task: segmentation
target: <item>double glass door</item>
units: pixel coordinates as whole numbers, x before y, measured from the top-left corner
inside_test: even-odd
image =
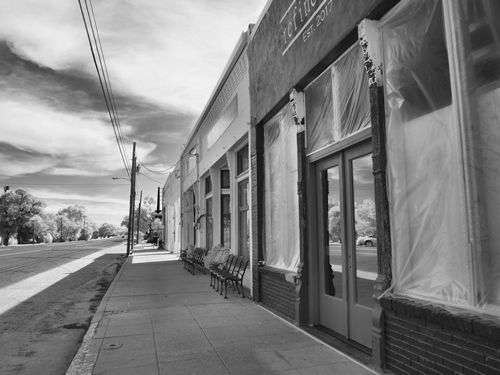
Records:
[[[373,301],[373,288],[377,273],[376,226],[373,169],[372,162],[371,145],[370,142],[345,150],[317,163],[316,172],[318,239],[319,304],[320,324],[338,333],[371,349],[371,321]]]

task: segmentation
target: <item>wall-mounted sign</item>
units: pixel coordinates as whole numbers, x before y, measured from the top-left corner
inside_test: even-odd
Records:
[[[327,18],[332,14],[334,0],[293,0],[280,19],[280,37],[284,45],[284,49],[281,55],[285,55],[292,45],[297,42],[306,43],[322,25]]]

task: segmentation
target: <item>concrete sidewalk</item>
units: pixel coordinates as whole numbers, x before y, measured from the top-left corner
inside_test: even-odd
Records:
[[[285,374],[289,375],[306,374],[374,374],[375,372],[322,343],[253,302],[232,291],[225,300],[209,286],[210,276],[197,273],[195,277],[186,271],[176,257],[166,252],[149,248],[138,248],[125,263],[108,290],[97,311],[80,349],[68,370],[66,375],[85,374],[135,374],[198,374],[202,375],[243,374]]]

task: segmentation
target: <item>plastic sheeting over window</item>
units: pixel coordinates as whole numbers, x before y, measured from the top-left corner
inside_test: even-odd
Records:
[[[368,83],[368,78],[364,70],[360,47],[356,44],[345,54],[339,59],[305,90],[306,98],[306,129],[308,153],[313,153],[318,150],[334,143],[370,125],[370,109]]]
[[[452,107],[450,76],[443,21],[442,2],[437,0],[404,1],[390,17],[384,21],[382,28],[386,85],[388,174],[394,270],[393,280],[396,293],[459,304],[469,304],[473,298],[471,261],[468,246],[464,184],[459,131]]]
[[[265,178],[265,257],[266,265],[295,272],[299,262],[299,219],[297,185],[297,151],[296,130],[290,107],[287,105],[264,126]]]
[[[479,133],[475,146],[480,152],[480,159],[478,165],[478,184],[481,188],[479,192],[480,200],[484,204],[483,211],[485,227],[481,229],[482,237],[486,239],[482,249],[480,274],[481,284],[478,288],[478,294],[481,299],[476,302],[482,306],[493,305],[500,306],[500,170],[500,36],[500,2],[496,0],[461,0],[460,7],[461,20],[457,20],[467,36],[465,46],[471,49],[467,52],[470,76],[466,80],[470,92],[465,94],[470,98],[470,104],[473,114],[473,122],[479,125],[476,129]]]

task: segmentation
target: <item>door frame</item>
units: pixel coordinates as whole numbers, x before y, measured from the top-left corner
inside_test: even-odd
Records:
[[[373,152],[372,138],[372,130],[370,126],[361,131],[350,136],[334,144],[306,157],[306,162],[307,190],[312,194],[308,194],[307,205],[307,222],[308,250],[307,258],[308,282],[308,307],[307,305],[308,323],[311,325],[320,325],[320,310],[319,306],[320,290],[321,286],[320,281],[319,254],[318,247],[320,244],[318,237],[318,229],[319,223],[317,210],[319,197],[317,193],[318,189],[316,176],[316,172],[318,164],[333,157],[351,149],[358,149],[365,148],[369,152]],[[346,237],[346,231],[344,230],[343,236]],[[345,190],[345,187],[340,188]]]

